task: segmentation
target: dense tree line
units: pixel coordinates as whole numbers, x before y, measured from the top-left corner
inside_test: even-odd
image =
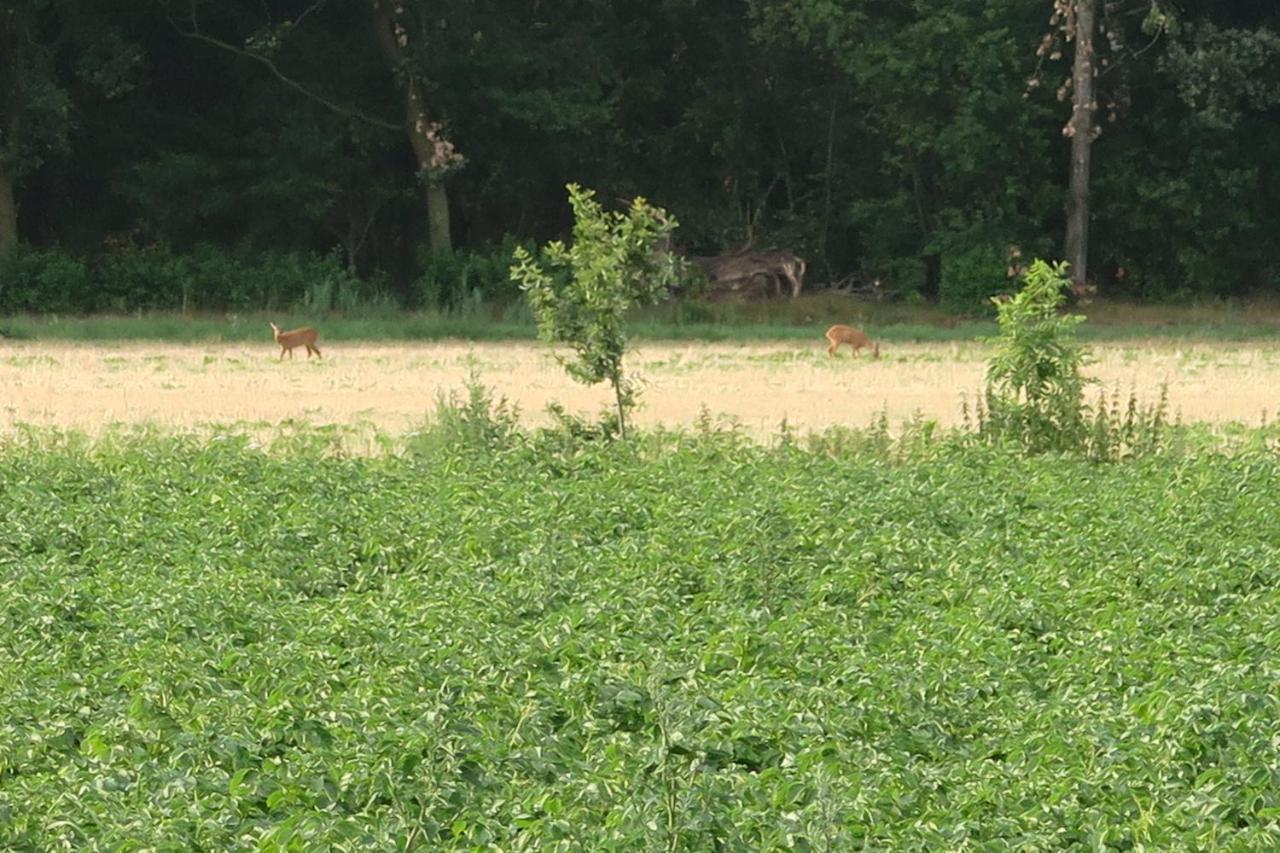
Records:
[[[0,5],[0,251],[54,250],[82,259],[150,249],[178,259],[213,252],[248,259],[272,253],[329,253],[346,272],[405,293],[425,269],[456,252],[494,253],[499,245],[565,235],[570,224],[564,184],[574,180],[619,205],[640,194],[679,215],[681,247],[706,254],[746,246],[785,246],[806,256],[815,286],[854,275],[879,276],[901,290],[962,299],[966,286],[1004,267],[1011,244],[1030,254],[1065,256],[1074,156],[1091,149],[1085,215],[1089,276],[1109,292],[1151,297],[1239,292],[1280,287],[1280,8],[1270,0],[561,0],[145,0],[5,0]]]

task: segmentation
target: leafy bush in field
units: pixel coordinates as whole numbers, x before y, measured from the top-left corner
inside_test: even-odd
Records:
[[[509,271],[512,256],[518,244],[514,238],[508,236],[499,246],[491,251],[443,250],[421,251],[418,259],[420,272],[414,283],[412,301],[416,307],[454,311],[462,308],[470,302],[509,303],[520,298],[520,288],[512,281]]]
[[[1061,315],[1058,310],[1065,300],[1064,290],[1068,285],[1065,262],[1051,265],[1037,258],[1026,273],[1024,286],[1011,299],[996,304],[1000,335],[990,340],[997,346],[987,370],[988,430],[1014,438],[1032,450],[1076,449],[1084,442],[1084,387],[1087,382],[1081,372],[1088,355],[1075,338],[1075,328],[1086,319],[1080,315]]]
[[[1280,711],[1274,689],[1280,603],[1279,461],[1273,451],[1151,457],[1109,466],[1068,457],[1009,458],[995,447],[938,445],[928,457],[891,462],[871,450],[763,448],[713,431],[561,449],[521,435],[478,449],[441,440],[404,455],[348,459],[302,437],[288,453],[264,454],[240,439],[117,438],[95,444],[19,435],[0,447],[0,846],[9,849],[691,849],[1273,849],[1278,839]]]
[[[38,250],[21,246],[6,252],[0,252],[0,312],[63,313],[75,311],[91,291],[90,271],[86,264],[58,250]]]
[[[917,256],[888,258],[874,267],[883,271],[883,280],[909,300],[921,300],[920,292],[926,287],[927,274],[924,262]]]
[[[1000,252],[990,245],[982,244],[944,255],[941,267],[941,277],[939,283],[939,303],[946,310],[961,314],[976,314],[987,308],[991,296],[1007,285],[1005,261]]]
[[[140,247],[126,244],[87,262],[60,251],[20,249],[0,257],[0,312],[67,313],[252,309],[278,310],[297,306],[313,312],[348,311],[374,301],[385,288],[381,281],[362,282],[335,257],[296,253],[265,254],[245,260],[211,247],[199,247],[190,254],[175,254],[162,246]]]
[[[181,308],[187,303],[185,297],[189,287],[189,272],[185,261],[160,247],[130,247],[104,255],[93,266],[94,289],[91,310],[117,312]]]
[[[185,256],[186,266],[184,278],[178,285],[181,290],[181,309],[194,310],[221,307],[237,311],[266,306],[263,292],[246,272],[245,266],[223,250],[209,245],[201,245]]]
[[[416,435],[409,445],[411,452],[434,452],[442,445],[453,448],[489,451],[507,447],[516,439],[519,429],[519,409],[504,397],[494,398],[492,390],[481,383],[477,372],[473,369],[466,384],[465,398],[454,391],[440,393],[437,397],[434,415],[430,428]]]
[[[1166,399],[1163,389],[1159,403],[1141,407],[1132,393],[1122,413],[1117,396],[1109,403],[1103,393],[1093,409],[1085,401],[1085,387],[1089,381],[1081,372],[1089,356],[1074,335],[1085,317],[1059,313],[1068,283],[1065,262],[1051,265],[1038,258],[1030,267],[1021,290],[1006,302],[995,301],[1000,334],[989,340],[997,346],[988,367],[985,394],[975,405],[977,434],[987,441],[1011,443],[1031,452],[1058,451],[1081,452],[1095,459],[1113,459],[1122,455],[1147,453],[1157,449],[1166,418]]]

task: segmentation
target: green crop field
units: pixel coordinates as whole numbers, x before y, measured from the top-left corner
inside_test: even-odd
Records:
[[[909,452],[753,445],[731,434],[649,435],[629,444],[602,445],[494,430],[462,436],[426,430],[395,452],[349,459],[321,440],[260,450],[245,438],[135,435],[85,442],[36,433],[0,443],[0,841],[4,849],[819,849],[1266,849],[1280,843],[1280,523],[1280,461],[1264,447],[1170,452],[1106,466],[1063,457],[1024,459],[944,440]]]

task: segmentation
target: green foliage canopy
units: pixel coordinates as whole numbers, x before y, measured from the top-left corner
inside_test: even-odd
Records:
[[[393,69],[379,51],[367,4],[298,4],[283,0],[169,1],[124,7],[101,0],[18,0],[0,24],[0,200],[12,184],[18,236],[39,249],[57,248],[89,260],[120,235],[182,253],[207,243],[236,255],[340,250],[351,273],[389,280],[402,304],[413,304],[425,210],[405,132],[403,78],[418,80],[432,114],[469,164],[445,176],[457,248],[482,252],[508,238],[539,243],[566,236],[573,224],[562,190],[572,180],[611,196],[652,198],[681,218],[683,250],[706,255],[746,245],[789,248],[807,259],[815,286],[863,273],[902,291],[938,296],[949,260],[976,248],[1001,252],[1011,243],[1042,257],[1060,250],[1067,155],[1058,85],[1065,79],[1067,56],[1036,55],[1046,30],[1048,2],[741,0],[725,4],[579,2],[487,5],[452,0],[400,3],[405,55]],[[1106,39],[1123,46],[1098,77],[1106,121],[1093,153],[1094,268],[1104,289],[1154,299],[1274,288],[1280,249],[1268,236],[1280,221],[1280,141],[1276,113],[1280,10],[1252,0],[1171,7],[1126,0],[1107,19]],[[1143,29],[1158,7],[1160,39]]]

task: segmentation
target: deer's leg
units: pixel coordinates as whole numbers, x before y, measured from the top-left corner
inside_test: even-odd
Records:
[[[784,268],[783,274],[783,278],[790,287],[791,291],[790,298],[795,299],[800,294],[800,285],[793,272],[789,269]],[[782,283],[780,280],[779,285],[780,295],[781,297]]]

